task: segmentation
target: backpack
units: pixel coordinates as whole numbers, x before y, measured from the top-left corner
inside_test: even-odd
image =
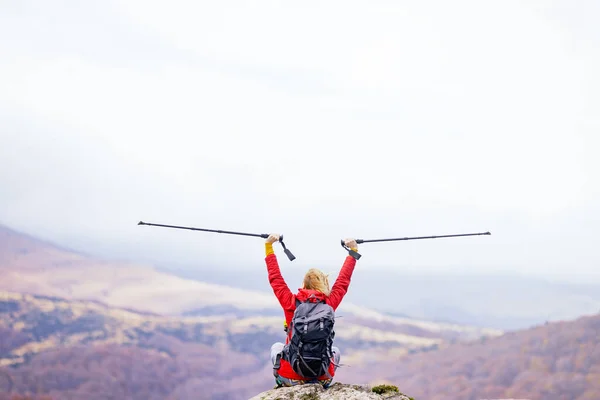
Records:
[[[322,300],[309,301],[316,296],[312,295],[304,303],[296,299],[296,308],[290,326],[292,330],[290,340],[284,351],[283,357],[288,361],[295,372],[304,378],[315,379],[323,375],[331,376],[328,371],[332,360],[332,345],[335,334],[334,329],[335,313],[332,307]]]

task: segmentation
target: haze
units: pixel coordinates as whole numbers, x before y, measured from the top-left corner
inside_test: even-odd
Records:
[[[277,248],[285,268],[321,267],[336,271],[345,255],[338,241],[348,236],[366,239],[492,231],[492,236],[361,245],[363,268],[391,268],[423,272],[519,273],[555,279],[600,282],[597,229],[600,218],[599,150],[600,108],[600,3],[592,1],[513,1],[497,2],[390,1],[270,2],[147,2],[127,0],[97,3],[30,1],[0,2],[0,223],[88,253],[155,264],[208,265],[221,269],[261,264],[264,253],[261,239],[136,226],[141,221],[260,233],[281,232],[298,259],[291,264]]]

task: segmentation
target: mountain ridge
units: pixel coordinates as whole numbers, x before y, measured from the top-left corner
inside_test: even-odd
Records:
[[[12,257],[0,259],[0,266],[4,271],[4,279],[0,280],[0,290],[12,291],[77,300],[93,300],[113,306],[147,313],[171,315],[201,315],[218,310],[247,315],[255,314],[259,312],[271,315],[283,315],[281,308],[272,292],[252,291],[225,285],[186,279],[146,266],[71,254],[29,236],[23,236],[8,229],[0,238],[0,244],[6,255],[12,252]],[[423,325],[440,330],[470,332],[471,337],[500,334],[503,330],[474,327],[462,324],[440,323],[403,317],[393,317],[345,300],[339,308],[340,313],[364,317],[381,322],[409,325],[422,329]],[[24,252],[18,250],[24,245],[28,246]],[[41,243],[42,248],[35,247]]]
[[[60,398],[86,398],[93,400],[98,393],[109,393],[117,398],[154,399],[194,399],[199,390],[214,399],[245,399],[267,389],[273,382],[268,355],[269,345],[284,338],[281,309],[273,295],[187,280],[134,264],[98,260],[51,248],[24,248],[5,238],[19,234],[5,232],[0,238],[2,280],[0,287],[0,393],[49,395]],[[592,400],[600,397],[600,317],[594,314],[576,319],[537,325],[529,329],[512,332],[393,316],[345,301],[339,309],[342,317],[336,323],[336,342],[342,350],[342,367],[336,375],[337,382],[365,382],[398,384],[415,398],[433,400],[525,397],[531,400],[553,399]],[[407,295],[400,289],[397,296]]]
[[[62,398],[67,394],[91,399],[102,398],[88,391],[93,382],[103,380],[107,373],[117,368],[117,380],[130,391],[142,384],[146,386],[136,394],[135,399],[147,398],[151,386],[151,375],[158,379],[159,393],[169,393],[179,399],[195,398],[185,388],[198,382],[209,385],[216,398],[242,399],[268,388],[273,381],[268,355],[271,344],[284,338],[281,317],[256,315],[241,318],[237,316],[221,315],[187,317],[167,315],[145,315],[117,308],[95,301],[64,299],[13,292],[0,291],[0,376],[9,377],[8,381],[0,382],[0,391],[23,393],[32,390],[31,382],[38,382],[40,393]],[[352,364],[351,370],[341,366],[336,379],[343,379],[345,375],[359,372],[363,380],[369,375],[368,363],[394,355],[400,356],[421,351],[431,351],[446,342],[442,331],[437,337],[423,337],[357,323],[350,318],[343,318],[336,322],[336,345],[343,349],[343,365]],[[233,387],[225,383],[231,372],[240,377],[240,383]],[[138,379],[131,376],[141,362],[146,369]],[[112,389],[110,384],[103,392],[123,397],[121,389]],[[253,384],[245,383],[250,378]]]
[[[211,393],[212,398],[246,399],[266,390],[273,383],[267,354],[270,344],[284,336],[279,317],[255,317],[217,316],[193,317],[143,315],[98,303],[81,300],[57,299],[20,293],[0,292],[0,392],[47,394],[57,399],[76,397],[95,400],[97,391],[139,399],[195,399],[194,394],[200,388]],[[363,382],[396,384],[415,398],[433,400],[463,399],[470,400],[511,398],[589,400],[599,398],[600,389],[600,313],[568,321],[547,323],[530,329],[467,341],[425,340],[417,337],[408,342],[405,335],[375,334],[377,328],[364,331],[352,321],[339,320],[336,339],[342,350],[344,366],[336,373],[336,382]],[[233,373],[241,379],[233,386],[227,377]],[[120,385],[109,384],[109,371]],[[36,381],[37,389],[30,385]]]
[[[600,285],[591,284],[586,286],[541,281],[534,278],[470,274],[416,275],[398,271],[384,271],[362,262],[355,270],[351,287],[342,304],[359,304],[386,314],[402,314],[414,319],[495,329],[503,331],[526,328],[547,321],[569,319],[600,309]],[[94,269],[106,268],[121,281],[121,291],[114,287],[95,288],[88,284],[89,293],[102,300],[121,306],[131,302],[150,311],[148,307],[164,305],[164,299],[182,297],[171,291],[159,290],[161,281],[169,282],[165,289],[180,285],[179,292],[188,292],[188,299],[198,299],[198,292],[213,287],[213,306],[229,302],[224,297],[236,298],[240,308],[249,308],[250,304],[242,298],[245,292],[262,303],[254,308],[277,309],[260,259],[254,262],[261,272],[250,272],[246,269],[211,268],[200,259],[193,269],[158,266],[142,263],[106,259],[75,252],[56,250],[64,247],[4,226],[4,236],[0,230],[0,268],[18,260],[22,262],[8,269],[24,271],[32,268],[47,270],[62,267],[83,268],[82,264],[95,264]],[[13,282],[21,291],[62,296],[77,295],[77,288],[54,291],[52,285],[46,285],[47,280],[54,281],[60,287],[66,285],[49,274],[42,279],[22,274],[18,276],[5,274],[5,282]],[[122,282],[135,278],[119,272],[119,268],[131,270],[138,268],[138,276],[146,275],[147,286],[127,287]],[[297,268],[284,268],[282,272],[287,282],[301,282],[304,271]],[[29,241],[23,254],[15,247],[5,250],[10,235]],[[176,307],[182,313],[190,313],[196,308],[193,302],[184,301]],[[128,298],[126,292],[137,292],[139,297],[145,297],[143,302]],[[155,299],[149,298],[147,287],[154,285]],[[39,254],[38,245],[54,253],[50,255]],[[113,293],[114,299],[106,299],[101,290]],[[91,270],[91,277],[96,280],[99,272]],[[3,254],[13,258],[2,263]],[[156,308],[155,312],[167,312],[170,310]],[[0,288],[9,289],[8,283],[4,287],[0,281]],[[54,258],[54,262],[48,263],[49,258]],[[231,295],[218,294],[227,292]]]

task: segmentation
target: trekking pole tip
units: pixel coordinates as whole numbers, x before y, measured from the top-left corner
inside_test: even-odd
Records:
[[[136,225],[143,225],[146,224],[142,221],[138,221],[140,222]]]

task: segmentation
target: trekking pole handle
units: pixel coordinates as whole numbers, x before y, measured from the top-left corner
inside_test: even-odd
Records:
[[[260,237],[265,239],[269,238],[270,234],[266,234],[262,233],[264,234],[260,234]],[[279,236],[279,240],[277,241],[282,242],[283,240],[283,234],[280,234]]]
[[[342,238],[341,242],[341,246],[348,251],[349,255],[358,260],[361,258],[361,254],[351,249],[346,245],[344,240]],[[357,244],[362,242],[363,241],[359,242],[359,240],[356,240]]]
[[[292,261],[296,258],[289,249],[288,250],[283,240],[283,234],[280,234],[279,236],[279,240],[278,240],[282,246],[284,250],[284,252],[290,261]],[[261,237],[265,238],[265,239],[269,237],[271,235],[267,234],[261,234]]]

